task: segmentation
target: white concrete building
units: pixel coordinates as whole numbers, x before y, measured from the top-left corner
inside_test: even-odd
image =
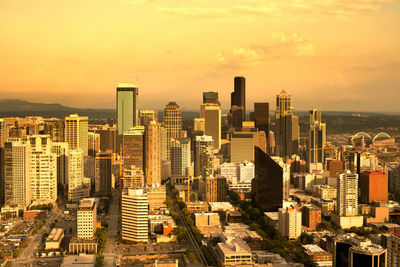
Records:
[[[96,198],[86,198],[79,201],[79,205],[77,213],[77,237],[83,239],[92,239],[95,235],[96,231],[97,217],[97,213]]]
[[[148,239],[148,198],[146,194],[143,189],[128,189],[122,193],[121,208],[121,219],[122,229],[121,233],[122,239],[135,242],[142,242],[147,243]]]
[[[280,208],[278,211],[278,218],[279,224],[278,228],[280,233],[284,236],[288,237],[290,239],[296,239],[301,235],[302,219],[302,215],[301,211],[299,211],[293,208]]]

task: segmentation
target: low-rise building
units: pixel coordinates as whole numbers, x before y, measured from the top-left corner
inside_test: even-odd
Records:
[[[215,249],[219,266],[230,266],[242,264],[252,264],[252,257],[250,248],[243,240],[238,237],[234,237],[233,239],[227,239],[222,242],[218,243]]]
[[[303,245],[304,251],[304,253],[310,257],[312,261],[316,263],[317,266],[332,266],[332,253],[330,253],[324,250],[318,246],[313,244],[309,244],[307,245]]]
[[[208,202],[202,201],[197,201],[193,202],[187,203],[187,210],[191,213],[196,213],[207,212],[209,211],[209,207]]]
[[[64,237],[64,230],[61,228],[53,228],[49,235],[48,236],[45,241],[45,250],[59,249],[60,247],[60,245]]]
[[[267,224],[273,227],[277,230],[279,230],[279,219],[278,212],[264,212],[264,218]]]
[[[308,228],[308,230],[315,230],[317,225],[321,222],[321,209],[318,207],[314,205],[307,204],[302,207],[302,224]]]

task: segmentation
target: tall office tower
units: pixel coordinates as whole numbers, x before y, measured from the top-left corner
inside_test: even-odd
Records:
[[[205,180],[204,185],[205,183],[205,196],[204,200],[208,202],[217,202],[218,190],[217,178],[213,177],[207,177]]]
[[[299,123],[299,117],[297,116],[292,116],[292,154],[298,155],[299,153],[299,136],[300,132]]]
[[[102,152],[96,154],[95,169],[95,192],[101,196],[107,196],[111,194],[112,192],[112,169],[111,171],[112,165],[112,153]]]
[[[140,168],[144,171],[144,142],[145,126],[136,126],[127,131],[123,135],[123,148],[124,164],[124,168],[129,168],[133,166]]]
[[[161,142],[161,160],[163,161],[167,161],[167,151],[168,147],[167,130],[163,127],[161,127],[161,136],[160,134]]]
[[[30,204],[31,200],[31,147],[29,143],[24,143],[19,139],[15,139],[17,140],[5,142],[4,149],[4,190],[5,204],[12,206],[26,206]]]
[[[231,108],[230,117],[230,124],[233,128],[238,129],[240,129],[244,120],[243,121],[243,116],[244,112],[243,107],[239,106],[234,106]]]
[[[158,122],[158,110],[140,110],[139,115],[140,125],[143,126],[147,126],[151,121],[155,121]]]
[[[78,148],[82,150],[84,156],[88,156],[88,117],[84,117],[73,114],[65,118],[65,140],[69,145],[69,149],[73,150]]]
[[[100,152],[100,134],[98,133],[92,132],[88,132],[88,155],[93,157],[97,156],[95,155]]]
[[[121,208],[121,235],[123,240],[131,241],[136,242],[141,242],[148,243],[148,198],[146,194],[143,189],[127,189],[122,193]]]
[[[111,127],[107,125],[103,129],[95,131],[100,134],[100,150],[103,151],[111,150],[114,154],[119,152],[118,139],[118,132],[115,126]]]
[[[292,126],[293,108],[291,105],[291,95],[288,94],[283,90],[280,94],[276,96],[276,101],[275,124],[276,155],[281,157],[285,159],[289,157],[290,158],[292,154],[293,143],[292,136]]]
[[[204,179],[213,175],[214,149],[214,142],[211,136],[202,135],[204,136],[196,136],[195,142],[194,165],[194,177],[200,176]]]
[[[245,86],[245,78],[243,77],[235,77],[234,80],[234,92],[231,93],[231,110],[233,106],[238,106],[243,107],[242,120],[243,121],[247,120],[246,119],[246,105]]]
[[[88,185],[84,177],[84,152],[80,149],[69,150],[68,178],[68,200],[74,202],[78,201],[83,198],[89,196],[90,190],[90,181]]]
[[[252,180],[252,199],[253,205],[259,209],[263,212],[272,211],[278,211],[278,209],[282,207],[283,201],[283,187],[284,183],[283,176],[283,170],[281,166],[274,160],[261,150],[260,148],[256,147],[255,150],[255,179]]]
[[[191,143],[189,138],[179,138],[175,139],[171,139],[170,144],[170,150],[171,172],[171,176],[174,182],[179,184],[184,183],[184,178],[186,178],[188,174],[188,169],[191,165]]]
[[[134,166],[129,167],[131,168],[124,168],[122,180],[122,188],[125,189],[129,189],[127,188],[133,189],[137,189],[144,188],[144,174],[142,169]]]
[[[218,92],[213,92],[209,91],[211,92],[203,92],[203,101],[204,105],[206,103],[211,103],[220,105],[220,103],[218,99]]]
[[[91,239],[95,237],[97,220],[97,213],[96,198],[86,198],[80,200],[77,212],[77,237],[81,239]]]
[[[289,199],[290,183],[290,170],[291,164],[284,163],[284,161],[279,157],[271,157],[282,169],[283,187],[283,192],[282,197],[284,201]]]
[[[220,149],[221,145],[221,109],[219,104],[214,104],[209,103],[205,104],[201,104],[200,109],[200,114],[201,118],[204,118],[205,122],[205,132],[204,134],[212,137],[214,141],[214,148],[216,149]]]
[[[58,184],[63,184],[61,185],[66,186],[68,181],[68,162],[69,150],[68,143],[64,142],[53,142],[52,149],[52,153],[55,153],[57,157],[57,180]]]
[[[117,89],[117,99],[116,101],[117,105],[116,110],[117,108],[117,127],[119,135],[122,135],[131,128],[138,125],[138,109],[137,111],[138,103],[138,87],[132,84],[119,83]]]
[[[50,119],[44,119],[44,134],[49,134],[53,142],[64,142],[65,136],[65,124],[64,120],[61,120],[56,118],[52,118]]]
[[[339,175],[337,185],[337,214],[340,216],[358,216],[358,175],[348,171]]]
[[[266,133],[263,131],[259,131],[257,135],[257,146],[262,149],[265,153],[268,153],[268,149],[267,142]]]
[[[181,110],[180,107],[174,102],[170,102],[165,106],[164,113],[164,122],[163,126],[167,131],[167,160],[170,160],[170,148],[169,150],[170,140],[173,138],[181,138],[182,126]]]
[[[0,147],[4,147],[4,143],[5,143],[8,137],[7,128],[7,124],[5,120],[4,119],[0,119]]]
[[[301,236],[302,220],[302,215],[301,211],[299,211],[291,207],[289,208],[279,208],[278,215],[279,227],[279,232],[290,240],[296,239]]]
[[[205,129],[205,118],[194,118],[194,131],[197,132],[203,132],[204,135]]]
[[[360,176],[360,181],[361,201],[369,203],[382,201],[383,202],[388,201],[388,174],[376,171],[365,171]]]
[[[255,126],[259,131],[260,133],[262,130],[265,134],[265,140],[267,148],[266,152],[270,151],[269,150],[269,141],[268,143],[269,137],[270,128],[269,121],[269,103],[254,103],[254,116]]]
[[[145,129],[145,168],[146,184],[148,185],[157,184],[161,184],[161,124],[153,120],[148,123]]]
[[[308,157],[309,163],[324,163],[324,150],[326,143],[326,124],[321,121],[322,117],[321,112],[314,108],[310,112],[310,117],[308,147]]]
[[[223,202],[227,201],[228,189],[227,179],[224,177],[218,177],[216,178],[217,182],[217,202]]]
[[[231,136],[231,141],[230,152],[231,162],[234,163],[241,163],[245,161],[254,161],[254,151],[255,147],[257,144],[257,133],[251,132],[234,132]]]
[[[43,201],[55,203],[57,199],[57,155],[52,152],[52,142],[49,135],[34,135],[29,137],[29,142],[31,145],[31,198],[32,201]]]

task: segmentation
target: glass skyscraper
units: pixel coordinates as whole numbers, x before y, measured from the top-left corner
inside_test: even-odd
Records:
[[[117,120],[118,132],[120,136],[127,131],[132,127],[137,126],[138,116],[138,112],[137,108],[138,104],[138,87],[132,84],[120,83],[117,88]]]

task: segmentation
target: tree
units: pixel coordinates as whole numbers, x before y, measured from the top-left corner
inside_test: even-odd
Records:
[[[313,236],[308,234],[304,232],[302,232],[299,238],[299,239],[302,245],[303,244],[311,244],[313,241]]]

